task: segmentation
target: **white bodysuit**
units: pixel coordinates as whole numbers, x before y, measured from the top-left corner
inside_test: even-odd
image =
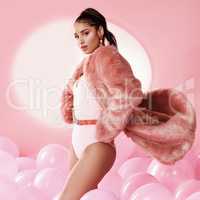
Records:
[[[73,84],[73,100],[74,112],[75,118],[79,120],[90,119],[98,119],[98,117],[100,113],[100,107],[94,96],[88,87],[84,74]],[[74,123],[73,125],[72,138],[72,144],[74,148],[76,154],[78,158],[80,158],[84,150],[89,144],[97,142],[96,138],[95,137],[96,128],[96,124],[79,125]]]

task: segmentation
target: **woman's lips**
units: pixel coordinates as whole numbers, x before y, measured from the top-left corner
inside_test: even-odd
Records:
[[[81,46],[81,49],[86,49],[87,48],[86,44],[85,46]]]

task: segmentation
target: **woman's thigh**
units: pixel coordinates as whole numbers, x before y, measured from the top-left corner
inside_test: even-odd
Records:
[[[116,158],[116,152],[115,148],[108,144],[100,142],[99,142],[88,145],[86,148],[80,159],[71,171],[69,176],[68,177],[67,183],[65,188],[63,192],[63,199],[69,200],[68,199],[74,200],[79,199],[80,199],[81,196],[90,190],[97,188],[98,184],[110,169],[111,169]]]
[[[100,180],[102,178],[101,175],[105,175],[110,169],[113,165],[114,162],[116,158],[116,151],[115,146],[113,146],[110,144],[105,143],[101,142],[97,142],[87,146],[84,152],[90,159],[91,157],[91,165],[92,163],[94,167],[93,170],[94,174],[98,175],[99,173],[100,177],[99,176]]]

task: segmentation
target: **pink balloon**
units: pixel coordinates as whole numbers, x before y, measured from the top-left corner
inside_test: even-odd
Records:
[[[98,185],[98,189],[110,191],[110,192],[114,193],[116,197],[119,197],[120,195],[120,190],[122,183],[122,179],[118,173],[113,171],[109,171],[104,177]]]
[[[145,172],[141,172],[132,175],[124,181],[124,182],[121,188],[120,194],[120,198],[121,200],[125,200],[129,199],[132,193],[135,192],[136,189],[145,184],[151,183],[153,182],[155,183],[159,181],[156,178],[149,174]]]
[[[16,159],[18,166],[18,170],[20,171],[28,169],[35,169],[36,167],[36,161],[34,159],[27,157],[20,157],[16,158]]]
[[[198,155],[197,156],[196,161],[195,165],[196,163],[195,168],[195,175],[198,180],[200,180],[200,154]]]
[[[187,179],[193,179],[194,177],[194,170],[188,161],[184,160],[177,161],[174,165],[165,165],[154,159],[150,164],[147,170],[147,172],[154,176],[163,184],[169,188],[167,189],[169,189],[174,192],[177,186]]]
[[[199,191],[200,191],[200,181],[193,179],[189,179],[191,180],[188,180],[184,182],[178,186],[175,192],[175,200],[184,200],[188,197],[193,193]]]
[[[116,136],[115,143],[117,152],[117,156],[113,167],[114,169],[118,169],[121,164],[127,160],[134,157],[147,157],[147,154],[146,154],[138,148],[138,145],[134,144],[132,140],[129,138],[122,132],[117,138]]]
[[[53,198],[61,192],[65,183],[67,175],[60,169],[56,168],[47,168],[38,172],[34,180],[34,181],[33,185],[37,188],[41,190],[47,194],[48,194],[49,197]]]
[[[51,144],[47,145],[41,149],[37,156],[36,162],[38,170],[39,169],[41,169],[55,167],[62,167],[62,168],[67,170],[68,168],[68,151],[64,146],[57,144]]]
[[[144,199],[153,200],[173,200],[173,196],[172,194],[166,187],[159,183],[148,183],[150,184],[146,184],[140,187],[131,195],[130,200],[146,200]]]
[[[93,190],[91,190],[86,193],[82,196],[80,200],[119,200],[114,194],[110,192],[105,190],[95,189]]]
[[[14,157],[10,154],[6,152],[0,150],[0,174],[4,174],[2,175],[6,176],[11,179],[15,179],[14,178],[16,175],[18,171],[18,166],[16,161]]]
[[[33,186],[30,186],[21,188],[20,189],[17,193],[17,200],[50,200],[50,198],[48,198],[46,194],[45,194],[40,190],[36,188]]]
[[[33,182],[38,171],[34,169],[30,170],[25,170],[18,173],[15,178],[15,182],[19,185],[24,187],[25,186],[29,186],[33,185]]]
[[[0,181],[3,182],[9,182],[7,181],[11,182],[10,181],[12,182],[12,179],[11,179],[7,176],[3,174],[0,174]]]
[[[185,200],[199,200],[200,198],[200,192],[196,192],[192,194]]]
[[[18,157],[19,155],[19,151],[17,145],[11,140],[9,138],[0,136],[0,150],[4,151],[10,154],[15,157]]]
[[[19,188],[17,184],[13,182],[8,179],[6,180],[5,178],[4,180],[0,179],[0,199],[3,200],[17,200],[16,197],[17,191],[18,193]]]
[[[60,197],[62,193],[60,193],[54,197],[53,200],[60,200]]]
[[[198,153],[195,151],[197,151],[195,147],[193,146],[191,150],[187,153],[183,159],[188,161],[193,168],[195,169],[196,163],[198,159]]]
[[[118,172],[120,176],[121,176],[123,180],[124,179],[128,178],[129,176],[139,172],[146,172],[147,169],[151,161],[151,159],[146,157],[137,157],[135,158],[129,159],[125,162],[122,165],[119,169]]]
[[[117,136],[115,140],[116,150],[117,151],[116,154],[116,158],[115,162],[113,166],[113,168],[118,169],[120,165],[124,162],[130,157],[134,157],[133,154],[134,156],[135,147],[134,143],[124,134],[119,134],[119,136]]]

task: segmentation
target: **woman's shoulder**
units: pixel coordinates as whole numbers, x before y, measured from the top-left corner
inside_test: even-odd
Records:
[[[94,50],[93,55],[98,56],[111,56],[115,54],[119,53],[117,48],[115,46],[111,45],[106,45],[108,46],[101,46]]]

